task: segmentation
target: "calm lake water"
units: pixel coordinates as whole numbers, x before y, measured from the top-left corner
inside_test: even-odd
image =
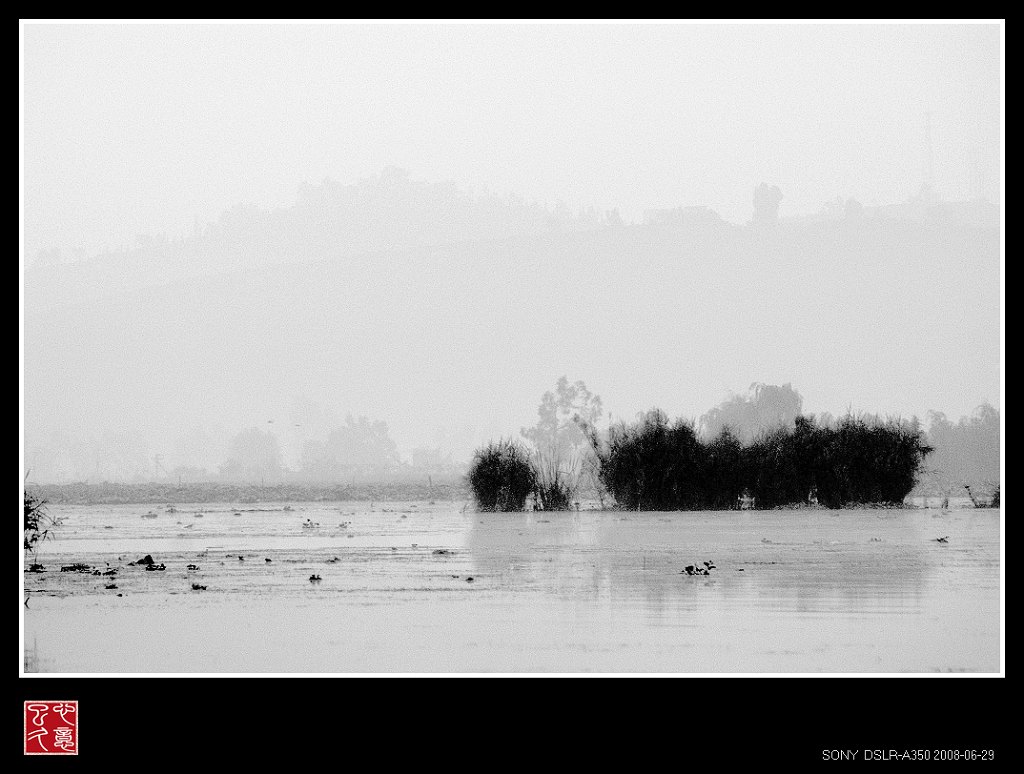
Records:
[[[66,673],[416,673],[539,672],[582,673],[999,672],[999,510],[797,510],[729,512],[611,512],[479,514],[454,503],[344,503],[175,506],[52,506],[49,512],[62,522],[35,557],[47,570],[23,575],[30,600],[24,615],[27,671]],[[127,564],[148,554],[167,568],[159,572]],[[716,566],[707,576],[688,576],[683,569],[709,560]],[[115,575],[59,571],[76,561]]]

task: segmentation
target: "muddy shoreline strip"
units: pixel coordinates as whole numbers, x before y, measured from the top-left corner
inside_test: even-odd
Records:
[[[32,493],[53,504],[85,505],[118,504],[254,503],[263,502],[416,501],[463,501],[469,498],[468,487],[458,482],[432,483],[407,482],[403,483],[362,483],[329,485],[296,484],[262,485],[250,484],[199,483],[194,484],[152,483],[133,484],[111,483],[31,484],[27,487]]]

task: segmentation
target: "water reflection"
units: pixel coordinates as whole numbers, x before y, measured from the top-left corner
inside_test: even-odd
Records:
[[[922,611],[927,587],[950,559],[966,560],[973,547],[967,530],[947,522],[943,530],[961,532],[949,551],[932,540],[917,513],[907,516],[870,511],[778,511],[747,513],[629,513],[589,512],[545,515],[542,520],[537,514],[475,514],[467,541],[476,573],[493,577],[508,589],[545,590],[576,600],[626,606],[641,604],[653,617],[690,608],[727,605],[767,607],[782,611],[825,612],[839,607],[850,613]],[[680,574],[685,566],[707,560],[717,565],[707,578]],[[989,581],[997,580],[997,567],[989,566],[984,572]]]

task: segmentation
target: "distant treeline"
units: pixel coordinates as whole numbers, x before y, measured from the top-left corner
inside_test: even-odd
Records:
[[[976,408],[970,417],[962,417],[955,423],[940,412],[929,412],[928,442],[935,450],[927,459],[927,466],[918,489],[923,492],[942,495],[963,494],[965,484],[975,487],[977,491],[991,493],[1000,485],[1000,412],[988,403],[983,403]]]
[[[431,479],[442,482],[460,479],[465,469],[439,448],[413,448],[410,461],[403,460],[385,422],[347,415],[343,421],[330,410],[311,402],[297,402],[289,418],[295,421],[291,441],[302,438],[297,466],[287,467],[278,434],[252,426],[231,435],[221,429],[211,432],[198,427],[180,437],[174,453],[154,455],[143,437],[127,432],[91,438],[75,437],[63,430],[51,433],[39,443],[26,444],[26,456],[30,463],[30,480],[50,483],[76,481],[141,483],[148,480],[184,484],[205,483],[279,485],[364,484],[402,484]],[[310,437],[300,435],[297,427],[305,427]]]
[[[195,483],[180,485],[157,483],[123,484],[118,483],[31,484],[27,487],[33,495],[52,504],[154,504],[363,501],[455,501],[469,499],[468,489],[460,483],[433,484],[417,483],[334,485],[311,485],[305,484],[262,486],[245,484]]]

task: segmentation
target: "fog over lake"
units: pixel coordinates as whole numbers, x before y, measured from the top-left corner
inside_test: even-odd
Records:
[[[981,25],[263,26],[32,25],[25,27],[25,444],[66,480],[154,476],[154,463],[216,470],[225,457],[206,459],[188,438],[205,432],[207,450],[249,426],[273,431],[293,468],[305,441],[325,435],[348,415],[384,422],[405,460],[419,447],[437,448],[464,463],[478,444],[534,423],[539,396],[563,375],[586,382],[614,417],[630,418],[652,406],[693,418],[756,382],[795,385],[810,412],[967,416],[985,401],[999,408],[999,264],[998,27]],[[753,192],[762,183],[782,194],[758,213]]]

